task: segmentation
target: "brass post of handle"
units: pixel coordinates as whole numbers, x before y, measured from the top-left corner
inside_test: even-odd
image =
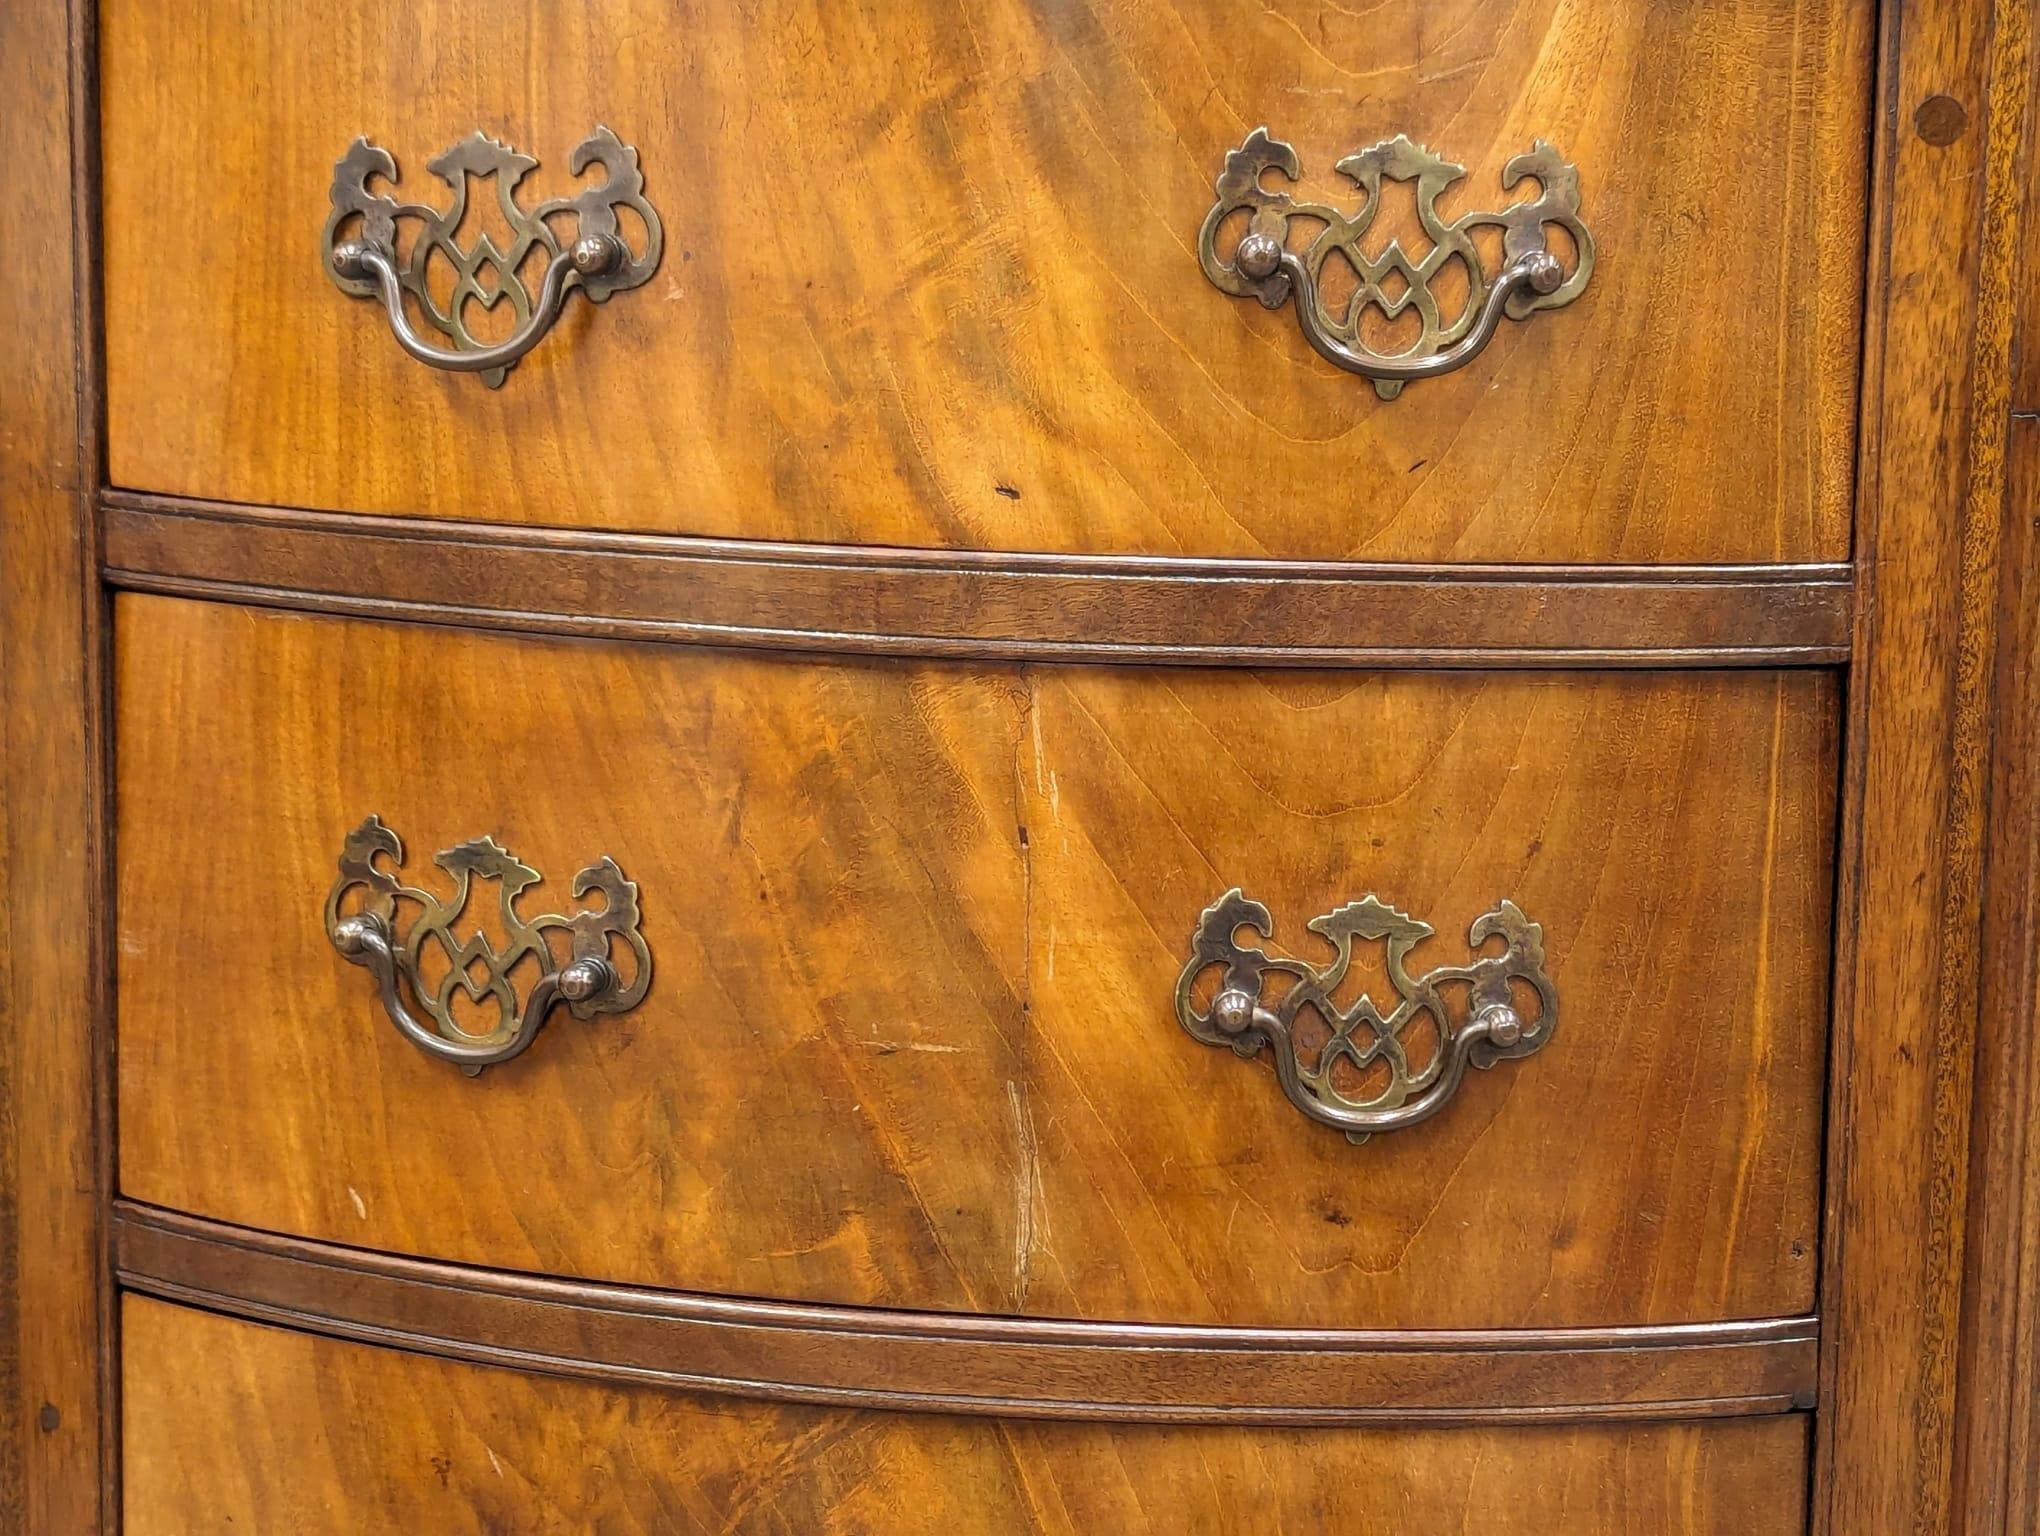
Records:
[[[638,929],[638,889],[607,857],[579,872],[570,888],[576,901],[599,894],[602,905],[526,918],[518,908],[523,891],[543,878],[491,838],[476,839],[442,851],[433,860],[454,881],[453,895],[443,898],[396,878],[404,854],[399,837],[372,814],[347,836],[325,907],[327,935],[340,955],[373,973],[381,1006],[401,1034],[429,1056],[461,1067],[469,1076],[515,1058],[531,1046],[549,1014],[562,1002],[581,1020],[627,1012],[643,998],[651,977],[651,955]],[[463,936],[456,928],[475,881],[494,881],[504,941],[500,948],[479,928]],[[453,1011],[457,990],[495,1021],[486,1031],[468,1030]],[[538,974],[521,1002],[512,975],[531,962]],[[565,932],[570,957],[562,959],[547,934]],[[426,960],[436,950],[440,971],[437,983],[427,980]],[[399,903],[418,915],[400,923]]]
[[[539,162],[477,132],[429,162],[428,168],[451,189],[451,205],[443,210],[369,191],[371,180],[396,181],[394,157],[365,138],[358,138],[336,164],[322,246],[322,263],[335,284],[351,296],[380,299],[397,344],[410,356],[436,369],[480,374],[492,389],[551,329],[575,290],[596,303],[648,281],[661,261],[662,225],[644,194],[637,150],[601,126],[569,156],[569,170],[577,176],[596,164],[606,172],[603,183],[526,209],[516,198],[516,186]],[[485,233],[464,248],[457,237],[468,207],[469,183],[494,181],[497,207],[512,233],[507,250]],[[507,301],[517,320],[509,337],[483,342],[468,327],[469,306],[490,309]],[[535,248],[549,257],[534,295],[520,270]],[[627,242],[617,211],[629,209],[641,225],[640,250]],[[432,291],[432,258],[445,261],[452,283],[444,296]],[[449,345],[436,345],[410,323],[406,300]],[[564,244],[550,221],[571,215],[575,234]],[[405,222],[418,225],[406,252],[399,252],[397,232]]]
[[[1336,366],[1371,379],[1381,399],[1392,399],[1412,380],[1436,377],[1466,365],[1486,347],[1505,318],[1520,319],[1569,304],[1585,289],[1594,265],[1594,242],[1581,219],[1578,172],[1543,140],[1509,162],[1501,180],[1506,191],[1528,178],[1539,183],[1539,195],[1492,210],[1474,210],[1448,222],[1437,212],[1437,198],[1466,172],[1402,135],[1344,158],[1336,167],[1361,190],[1366,200],[1355,215],[1267,188],[1262,180],[1271,169],[1295,181],[1302,169],[1295,149],[1258,128],[1228,154],[1198,239],[1199,262],[1211,283],[1234,297],[1253,297],[1272,311],[1293,297],[1300,326],[1312,349]],[[1415,183],[1417,213],[1429,249],[1414,257],[1395,239],[1371,256],[1364,247],[1380,206],[1384,179]],[[1378,352],[1360,339],[1361,320],[1371,306],[1391,321],[1412,312],[1419,322],[1417,338],[1401,353]],[[1470,289],[1465,304],[1449,321],[1442,314],[1432,283],[1453,263],[1462,263]],[[1322,273],[1334,255],[1350,263],[1358,284],[1340,313],[1324,301]],[[1502,230],[1502,269],[1490,278],[1472,234],[1485,226]],[[1289,248],[1290,220],[1297,217],[1323,226],[1301,251]],[[1221,228],[1244,211],[1250,218],[1229,257],[1220,255]],[[1550,226],[1563,230],[1574,247],[1571,271],[1547,243]]]
[[[1474,921],[1468,938],[1476,953],[1470,963],[1410,974],[1406,957],[1434,929],[1370,895],[1309,921],[1308,929],[1333,945],[1333,958],[1324,966],[1273,955],[1238,939],[1241,928],[1272,938],[1269,909],[1233,888],[1202,913],[1174,995],[1177,1020],[1193,1038],[1249,1058],[1269,1051],[1284,1095],[1306,1117],[1363,1143],[1371,1134],[1410,1127],[1438,1113],[1456,1095],[1468,1067],[1484,1070],[1501,1060],[1527,1057],[1548,1042],[1558,1026],[1558,996],[1545,967],[1541,928],[1507,900]],[[1355,942],[1385,942],[1386,971],[1397,998],[1386,1014],[1367,994],[1344,1006],[1334,998],[1350,968]],[[1424,1015],[1435,1029],[1435,1045],[1413,1060],[1404,1035]],[[1326,1038],[1310,1049],[1299,1039],[1299,1019],[1314,1013]],[[1203,1008],[1195,1000],[1199,980],[1216,969],[1217,989]],[[1478,952],[1494,938],[1504,943],[1500,954]]]

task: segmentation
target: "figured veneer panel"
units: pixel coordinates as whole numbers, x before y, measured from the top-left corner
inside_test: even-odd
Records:
[[[305,507],[766,538],[976,548],[1403,560],[1830,561],[1848,552],[1874,8],[1854,0],[1399,1],[1347,7],[1127,0],[775,0],[749,5],[600,0],[542,28],[509,0],[106,0],[100,11],[106,373],[111,483],[127,488]],[[1259,121],[1299,148],[1315,194],[1339,197],[1336,159],[1402,131],[1468,168],[1444,211],[1493,205],[1503,165],[1543,137],[1577,165],[1601,260],[1578,303],[1503,331],[1469,368],[1386,403],[1309,352],[1293,315],[1226,298],[1199,271],[1194,244],[1225,155]],[[445,203],[426,161],[479,127],[538,158],[533,198],[566,190],[565,154],[600,122],[637,146],[668,249],[652,281],[598,309],[579,301],[498,392],[403,357],[377,308],[338,293],[316,260],[335,158],[364,132],[398,157],[402,196]]]
[[[803,660],[411,629],[126,595],[117,602],[121,1188],[133,1198],[249,1226],[480,1264],[696,1290],[851,1303],[1166,1321],[1386,1327],[1592,1326],[1804,1314],[1811,1306],[1837,684],[1827,672],[1270,674]],[[1373,889],[1437,926],[1418,963],[1463,955],[1465,924],[1507,894],[1543,925],[1566,1021],[1538,1056],[1473,1076],[1435,1122],[1357,1148],[1300,1118],[1265,1068],[1190,1041],[1169,1014],[1175,979],[1201,908],[1234,882],[1268,902],[1291,943],[1308,917]],[[367,976],[332,951],[318,916],[343,834],[371,810],[406,837],[413,871],[437,848],[488,832],[556,881],[605,852],[640,882],[656,984],[633,1014],[588,1026],[557,1016],[529,1054],[472,1082],[423,1057],[380,1016]]]
[[[1754,1316],[1811,1310],[1814,1288],[1838,688],[1827,674],[1479,677],[1208,675],[1189,681],[1105,671],[1042,672],[1034,692],[1039,781],[1034,838],[1029,1114],[1040,1144],[1026,1291],[1112,1313],[1155,1293],[1201,1299],[1218,1313],[1273,1287],[1326,1321],[1603,1322]],[[1269,907],[1278,944],[1317,962],[1330,953],[1304,922],[1371,891],[1434,926],[1410,969],[1464,961],[1469,923],[1506,895],[1541,926],[1563,1009],[1559,1031],[1534,1057],[1473,1073],[1434,1120],[1354,1146],[1292,1112],[1266,1067],[1207,1047],[1128,1050],[1109,1005],[1147,997],[1182,964],[1194,913],[1232,884]],[[1376,998],[1393,998],[1376,946],[1360,976]],[[1099,1215],[1076,1231],[1062,1213],[1076,1205]]]
[[[136,1196],[269,1227],[523,1267],[767,1293],[997,1306],[1014,1220],[1011,1201],[983,1199],[984,1181],[1010,1185],[1013,1148],[996,1109],[1017,1072],[1025,933],[1013,767],[995,749],[1019,733],[1019,694],[959,672],[777,667],[740,659],[281,618],[178,602],[119,602],[123,950],[123,1181]],[[608,853],[639,883],[657,983],[637,1011],[594,1027],[556,1017],[522,1068],[468,1080],[421,1057],[379,1013],[371,979],[333,952],[318,916],[344,832],[372,810],[403,837],[416,880],[432,883],[431,852],[486,832],[550,877],[540,891],[564,903],[571,872]]]
[[[549,1379],[293,1333],[132,1297],[123,1304],[125,1529],[134,1536],[239,1528],[320,1534],[413,1530],[444,1533],[888,1532],[1317,1531],[1388,1533],[1527,1529],[1767,1536],[1803,1530],[1807,1421],[1792,1415],[1735,1422],[1578,1428],[1275,1430],[1007,1422],[757,1403]]]

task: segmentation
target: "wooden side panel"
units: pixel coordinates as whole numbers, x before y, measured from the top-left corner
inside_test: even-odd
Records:
[[[1992,1530],[1988,1504],[1969,1504],[1960,1466],[1964,1414],[2000,1410],[1957,1398],[1966,1284],[1978,1260],[1968,1224],[1976,1081],[1993,699],[2004,538],[2004,427],[2010,380],[2020,192],[2029,171],[2019,149],[2033,0],[1924,0],[1887,8],[1887,92],[1880,159],[1879,285],[1864,409],[1866,457],[1849,801],[1857,846],[1845,870],[1838,926],[1843,940],[1824,1330],[1829,1355],[1816,1510],[1833,1536]]]
[[[480,1263],[738,1294],[1039,1314],[1375,1327],[1601,1325],[1795,1314],[1811,1307],[1837,688],[1826,673],[1268,675],[776,660],[718,652],[511,639],[123,596],[118,605],[122,1188],[134,1198],[264,1228]],[[1466,924],[1507,893],[1544,925],[1565,1023],[1537,1057],[1473,1076],[1436,1121],[1356,1148],[1296,1114],[1265,1067],[1185,1037],[1169,1008],[1199,912],[1235,882],[1270,904],[1283,941],[1306,944],[1305,920],[1373,889],[1435,923],[1414,964],[1463,956]],[[318,918],[343,835],[371,810],[404,835],[421,882],[432,850],[490,832],[556,881],[605,852],[639,882],[658,974],[638,1012],[594,1026],[557,1018],[525,1058],[472,1082],[423,1057],[380,1016],[368,976],[333,953]]]
[[[1974,1147],[1972,1196],[1980,1210],[1969,1292],[1975,1309],[1966,1343],[1963,1425],[1971,1454],[1969,1498],[1996,1520],[1977,1529],[2015,1533],[2040,1528],[2040,1410],[2040,622],[2025,599],[2040,578],[2040,551],[2028,542],[2017,592],[2025,612],[2007,624],[2020,681],[2006,687],[1994,781],[1993,878],[1984,1001],[1989,1039],[1979,1064],[1990,1074],[1986,1119]],[[2040,505],[2040,414],[2028,413],[2016,434],[2017,469],[2010,485],[2026,507]]]
[[[2040,581],[2040,294],[2026,276],[2040,269],[2040,179],[2034,175],[2036,141],[2040,141],[2040,49],[2034,46],[2040,5],[2003,11],[1991,125],[2000,188],[1992,203],[1993,230],[2013,254],[2010,269],[1997,275],[1990,294],[1994,339],[2008,350],[2009,391],[1978,423],[1985,446],[2001,432],[2005,456],[1999,523],[2003,533],[1996,599],[1999,629],[1992,707],[1989,816],[1979,1007],[1977,1127],[1971,1145],[1969,1252],[1958,1415],[1962,1504],[1973,1536],[2018,1536],[2040,1524],[2040,1272],[2040,605],[2033,596]]]
[[[1815,560],[1847,557],[1873,9],[1861,0],[1596,0],[1396,0],[1363,6],[858,0],[602,0],[551,26],[505,0],[106,1],[103,48],[111,471],[119,486],[281,505],[891,545],[1422,560]],[[1224,154],[1260,122],[1297,144],[1313,196],[1339,196],[1338,158],[1404,130],[1469,170],[1447,211],[1492,205],[1505,162],[1544,137],[1578,164],[1601,265],[1579,303],[1501,334],[1472,367],[1387,403],[1310,352],[1292,315],[1224,297],[1201,276],[1194,245]],[[479,128],[540,158],[526,190],[564,191],[566,154],[599,122],[636,144],[669,244],[653,282],[596,310],[580,303],[499,392],[402,357],[375,308],[339,294],[316,259],[334,160],[362,133],[398,156],[407,198],[443,198],[425,162]]]
[[[14,258],[0,287],[0,631],[0,1143],[0,1529],[71,1533],[98,1529],[101,1421],[97,1107],[93,1055],[98,891],[92,856],[97,778],[91,756],[96,665],[87,653],[97,609],[88,607],[88,510],[82,492],[98,478],[95,449],[80,439],[80,310],[74,285],[72,16],[62,0],[11,0],[0,8],[0,154]]]
[[[307,1337],[133,1298],[126,1303],[127,1536],[179,1536],[196,1530],[290,1530],[308,1536],[375,1531],[574,1533],[856,1533],[1185,1531],[1342,1532],[1680,1532],[1687,1536],[1767,1536],[1803,1530],[1806,1426],[1798,1415],[1725,1424],[1529,1430],[1268,1431],[1019,1423],[796,1407],[646,1391],[620,1392]]]

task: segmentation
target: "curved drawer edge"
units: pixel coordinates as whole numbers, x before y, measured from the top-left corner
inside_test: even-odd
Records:
[[[104,493],[102,571],[115,588],[343,616],[580,637],[821,653],[1115,664],[1286,667],[1702,667],[1834,665],[1849,658],[1852,586],[1847,566],[1459,566],[993,554],[600,534],[228,505],[115,491]]]
[[[127,1290],[334,1337],[540,1373],[786,1401],[994,1416],[1156,1422],[1378,1425],[1679,1419],[1780,1413],[1811,1407],[1816,1387],[1817,1321],[1808,1317],[1638,1328],[1405,1332],[1255,1329],[992,1318],[742,1300],[536,1276],[369,1252],[118,1202],[113,1221],[118,1280]]]

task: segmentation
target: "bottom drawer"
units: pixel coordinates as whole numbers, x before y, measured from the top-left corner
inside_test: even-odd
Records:
[[[793,1406],[541,1378],[298,1334],[132,1297],[123,1308],[125,1531],[131,1536],[207,1531],[378,1532],[945,1532],[1241,1531],[1637,1533],[1796,1533],[1804,1526],[1807,1420],[1798,1415],[1699,1424],[1485,1429],[1299,1430],[1016,1422]]]

